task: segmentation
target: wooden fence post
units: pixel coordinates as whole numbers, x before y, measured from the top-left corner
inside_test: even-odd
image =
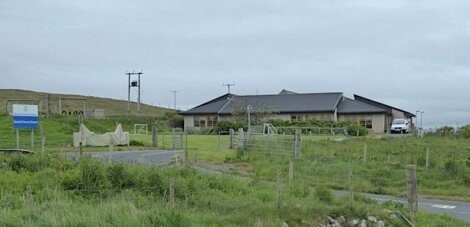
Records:
[[[34,203],[33,199],[31,186],[28,186],[27,189],[28,204],[29,208],[30,215],[29,219],[31,224],[32,224],[32,220],[34,216]]]
[[[246,147],[247,145],[247,138],[243,129],[244,128],[240,128],[239,130],[240,138],[241,149],[244,150],[248,147]]]
[[[417,215],[418,209],[417,186],[416,171],[416,166],[414,165],[409,165],[408,164],[406,173],[407,189],[407,193],[408,205],[410,210],[410,214],[413,216]]]
[[[294,176],[294,162],[291,160],[289,163],[289,168],[288,177],[288,181],[291,182],[293,180]]]
[[[426,150],[426,168],[429,168],[430,164],[429,155],[429,151],[430,151],[428,147]]]
[[[169,204],[170,210],[172,210],[173,211],[175,207],[175,200],[174,195],[175,197],[174,192],[175,192],[174,187],[174,180],[175,179],[171,178],[169,184]]]
[[[276,185],[276,200],[278,209],[282,208],[281,207],[281,170],[279,169],[277,170]]]
[[[79,148],[80,160],[82,158],[83,152],[83,143],[81,142],[79,142]]]
[[[229,132],[230,136],[229,143],[230,141],[229,145],[229,149],[233,149],[234,135],[235,133],[233,129],[230,129]]]
[[[42,123],[40,126],[41,143],[41,154],[44,154],[45,150],[45,143],[46,139],[44,129]]]
[[[349,199],[350,205],[349,203],[351,210],[353,207],[354,196],[353,189],[353,175],[352,168],[349,168],[348,179],[349,177]]]
[[[367,164],[368,154],[368,149],[367,144],[364,144],[363,153],[363,160],[364,164]]]
[[[294,158],[300,158],[301,152],[301,132],[298,128],[295,132],[294,150]]]
[[[153,127],[152,134],[152,147],[157,148],[158,144],[158,129],[155,127]]]

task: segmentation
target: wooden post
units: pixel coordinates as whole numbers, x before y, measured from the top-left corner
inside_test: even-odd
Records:
[[[353,175],[352,168],[350,168],[349,171],[349,199],[350,205],[349,203],[351,210],[353,207],[354,196],[353,187]]]
[[[408,205],[410,210],[410,214],[413,216],[417,215],[418,209],[417,186],[416,171],[416,166],[414,165],[408,165],[407,168],[406,176],[407,186],[407,193]]]
[[[301,150],[301,132],[298,128],[295,132],[295,136],[294,151],[294,158],[300,158]]]
[[[79,142],[79,148],[80,160],[82,158],[83,152],[83,143],[81,142]]]
[[[368,151],[367,144],[364,144],[363,153],[363,163],[366,164],[367,164],[368,155]]]
[[[162,133],[163,139],[162,138],[163,142],[162,145],[164,146],[162,146],[164,150],[165,149],[165,132]]]
[[[240,137],[240,141],[241,149],[244,150],[246,149],[247,141],[246,141],[247,139],[245,135],[245,133],[242,127],[241,129],[240,127],[239,131]]]
[[[47,95],[46,100],[46,105],[47,109],[46,116],[49,120],[51,116],[51,104],[50,106],[51,99],[50,95]]]
[[[277,170],[276,185],[276,200],[278,209],[282,208],[281,207],[281,170],[279,169]]]
[[[175,207],[175,203],[174,192],[175,192],[174,187],[174,180],[175,179],[171,178],[169,184],[169,204],[170,210],[172,210],[173,211]]]
[[[330,128],[330,135],[333,136],[334,136],[333,127],[332,125]]]
[[[429,168],[430,163],[429,156],[429,148],[427,148],[426,151],[426,168]]]
[[[230,141],[229,148],[229,149],[233,149],[234,134],[235,133],[233,129],[230,129],[229,132],[230,136],[229,143]]]
[[[31,186],[28,186],[27,189],[28,204],[29,208],[30,215],[29,219],[31,224],[32,224],[32,220],[34,215],[34,206]]]
[[[294,176],[294,162],[292,160],[289,162],[289,166],[288,181],[291,182],[293,180]]]
[[[31,148],[34,149],[34,129],[31,129]]]
[[[357,137],[361,136],[360,135],[360,132],[358,128],[357,133]]]
[[[158,145],[158,129],[155,127],[153,127],[152,134],[153,132],[152,137],[152,147],[155,147],[155,149]]]
[[[16,129],[16,148],[19,149],[20,148],[19,137],[19,129]]]
[[[221,149],[221,132],[218,132],[218,151],[222,150]]]

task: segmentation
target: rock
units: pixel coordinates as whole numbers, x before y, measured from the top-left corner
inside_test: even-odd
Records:
[[[373,216],[369,216],[368,219],[369,221],[373,223],[377,223],[378,222],[377,218]]]
[[[367,223],[366,220],[363,219],[360,224],[359,227],[367,227]]]
[[[341,217],[337,218],[337,221],[341,224],[347,223],[346,222],[346,218],[345,220],[344,216],[339,216]]]
[[[349,221],[349,225],[353,226],[357,226],[359,224],[359,220],[355,219],[353,219]]]
[[[340,223],[333,223],[335,224],[331,224],[331,227],[342,227]]]
[[[288,224],[285,222],[283,222],[281,226],[282,227],[288,227]]]
[[[377,227],[385,227],[385,223],[382,221],[378,221],[377,223]]]
[[[338,223],[338,221],[330,217],[328,217],[328,221],[330,224],[334,224]]]

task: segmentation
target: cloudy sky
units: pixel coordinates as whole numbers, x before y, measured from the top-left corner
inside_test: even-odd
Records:
[[[185,109],[225,93],[222,83],[237,83],[232,92],[238,94],[275,93],[284,88],[299,92],[317,92],[342,91],[348,96],[359,94],[411,111],[425,110],[424,124],[428,126],[470,123],[470,48],[470,2],[466,0],[443,1],[365,0],[360,1],[346,0],[265,1],[247,0],[228,1],[156,0],[84,0],[74,1],[52,0],[0,0],[0,88],[14,88],[63,93],[73,93],[127,99],[125,70],[143,70],[143,102],[167,107],[174,102],[170,90],[179,90],[178,107]]]

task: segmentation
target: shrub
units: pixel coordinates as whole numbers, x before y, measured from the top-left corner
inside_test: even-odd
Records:
[[[139,141],[131,140],[129,143],[130,146],[144,146],[144,143]]]
[[[458,132],[459,136],[462,136],[463,138],[470,139],[470,125],[465,125],[467,126],[460,127]]]
[[[315,191],[315,196],[321,201],[325,203],[331,203],[333,201],[333,197],[332,192],[328,189],[324,187],[317,187]]]
[[[457,174],[458,168],[456,160],[453,158],[449,158],[445,163],[445,169],[449,174],[453,175]]]
[[[97,160],[87,158],[81,160],[79,164],[79,168],[81,177],[81,189],[88,190],[98,190],[102,189],[107,188],[108,184],[106,177],[106,173],[104,168],[101,162]]]
[[[236,131],[240,128],[246,128],[243,124],[238,122],[237,122],[222,121],[218,122],[216,127],[215,130],[217,133],[220,132],[228,131],[231,129],[235,130]]]
[[[120,164],[115,164],[108,167],[106,173],[107,171],[107,177],[112,187],[116,189],[121,189],[126,188],[133,187],[132,175],[128,170],[124,164],[118,163]]]

